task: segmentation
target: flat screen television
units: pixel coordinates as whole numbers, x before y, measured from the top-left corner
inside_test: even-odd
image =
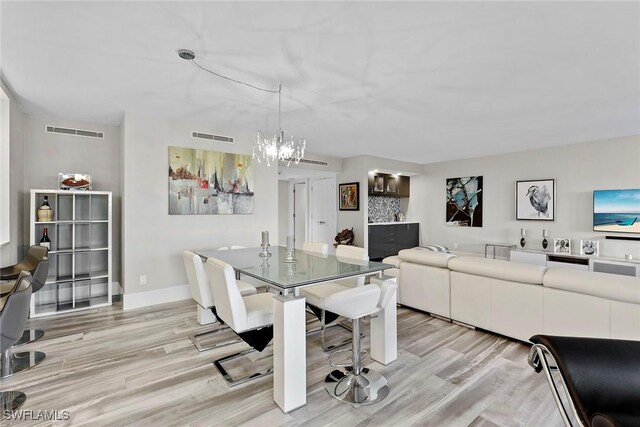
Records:
[[[636,233],[640,234],[640,189],[621,189],[617,190],[597,190],[593,192],[593,227],[594,231],[606,232],[629,233]]]

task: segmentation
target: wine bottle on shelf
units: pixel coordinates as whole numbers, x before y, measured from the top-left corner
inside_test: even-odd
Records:
[[[40,246],[43,246],[47,247],[50,251],[51,247],[51,241],[49,237],[48,236],[48,230],[45,226],[43,233],[43,235],[40,241]]]
[[[48,196],[44,196],[44,200],[43,203],[37,212],[38,220],[40,222],[48,222],[53,220],[53,211],[48,202]]]

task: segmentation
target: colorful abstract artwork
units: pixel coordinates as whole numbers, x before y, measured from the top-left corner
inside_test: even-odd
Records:
[[[359,211],[359,185],[358,181],[353,183],[339,184],[339,210],[343,211],[344,210]]]
[[[483,176],[470,176],[472,177],[448,178],[446,181],[446,192],[447,196],[446,207],[446,224],[450,226],[475,227],[482,227],[482,204]]]
[[[236,154],[180,147],[169,147],[169,215],[253,214],[254,201],[254,181],[252,159],[250,155]]]

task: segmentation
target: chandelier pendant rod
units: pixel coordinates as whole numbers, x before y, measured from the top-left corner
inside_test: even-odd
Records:
[[[295,140],[291,134],[285,141],[285,133],[281,123],[281,107],[282,83],[280,82],[277,90],[268,89],[251,84],[219,73],[199,64],[195,59],[195,53],[188,49],[179,49],[177,53],[179,57],[189,62],[195,67],[217,77],[264,92],[273,93],[278,93],[278,130],[275,136],[269,139],[264,138],[261,132],[258,132],[256,145],[253,148],[253,152],[252,157],[258,161],[265,160],[268,166],[273,162],[280,160],[287,162],[287,168],[293,160],[297,164],[303,158],[306,144],[306,139]]]

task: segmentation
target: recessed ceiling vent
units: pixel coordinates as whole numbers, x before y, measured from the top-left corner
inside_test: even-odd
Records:
[[[234,137],[216,135],[212,134],[205,133],[193,131],[192,133],[192,137],[212,141],[227,143],[232,144],[234,143]]]
[[[45,129],[46,133],[53,133],[60,134],[77,136],[104,139],[104,133],[96,131],[75,129],[69,128],[58,127],[47,125]]]
[[[324,161],[309,159],[304,158],[300,159],[299,163],[303,163],[308,164],[322,166],[328,166],[328,162]]]

